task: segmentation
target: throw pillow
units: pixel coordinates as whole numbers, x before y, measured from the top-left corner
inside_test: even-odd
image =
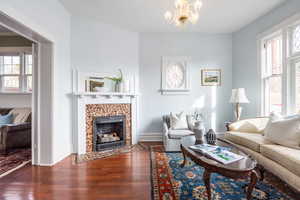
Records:
[[[182,112],[178,114],[173,114],[171,111],[170,116],[170,123],[171,129],[175,130],[178,129],[188,129],[188,126],[186,116],[184,113],[185,112]]]
[[[0,115],[0,125],[12,124],[13,120],[13,115],[12,114],[8,114],[6,115]]]
[[[256,124],[249,123],[251,122],[244,120],[246,121],[240,121],[235,123],[231,125],[230,126],[230,130],[233,131],[241,132],[254,133],[259,133],[260,130],[254,125]]]
[[[265,132],[269,127],[271,123],[276,121],[283,120],[291,119],[300,117],[300,114],[290,115],[286,116],[282,116],[282,115],[278,113],[273,112],[271,113],[270,114],[269,121],[264,131],[264,135],[265,133]],[[300,124],[299,125],[300,127]]]
[[[267,128],[266,128],[264,137],[268,140],[274,143],[289,147],[294,148],[300,149],[300,116],[296,117],[295,115],[293,118],[270,122]]]

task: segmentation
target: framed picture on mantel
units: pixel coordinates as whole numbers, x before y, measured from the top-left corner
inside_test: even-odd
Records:
[[[202,69],[201,72],[201,77],[202,81],[201,82],[202,86],[220,86],[221,84],[221,69]]]

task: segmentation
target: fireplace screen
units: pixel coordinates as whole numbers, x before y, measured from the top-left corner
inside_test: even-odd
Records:
[[[117,116],[95,117],[93,123],[93,151],[99,151],[111,149],[119,147],[125,145],[126,137],[126,121],[125,123],[126,118],[125,115],[119,115]]]

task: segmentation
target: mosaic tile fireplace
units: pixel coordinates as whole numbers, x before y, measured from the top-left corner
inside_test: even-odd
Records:
[[[110,149],[117,148],[126,145],[131,145],[131,130],[132,125],[131,114],[131,104],[87,104],[85,113],[86,115],[86,153],[95,152]]]

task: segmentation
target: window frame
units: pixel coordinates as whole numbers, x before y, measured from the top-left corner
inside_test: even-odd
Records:
[[[273,74],[271,68],[271,72],[268,72],[267,67],[268,69],[267,49],[266,51],[268,42],[272,40],[280,37],[281,39],[281,46],[279,47],[283,48],[283,35],[282,31],[277,31],[262,39],[261,44],[262,44],[260,49],[261,53],[261,64],[261,74],[260,78],[262,83],[262,98],[263,100],[261,106],[261,112],[266,116],[269,111],[270,104],[269,103],[267,107],[266,103],[267,101],[270,103],[270,99],[267,98],[266,87],[267,89],[268,81],[272,78],[276,77],[280,77],[281,79],[281,86],[283,89],[284,85],[284,72],[283,57],[281,60],[281,64],[282,70],[281,74]],[[284,112],[285,102],[283,93],[282,91],[281,98],[282,106],[282,110],[280,111]],[[281,51],[281,56],[283,56],[283,51]]]
[[[0,73],[0,94],[32,94],[32,91],[27,90],[27,86],[26,77],[31,76],[32,76],[32,72],[31,74],[26,74],[26,65],[25,56],[29,54],[32,55],[32,52],[30,51],[21,51],[23,52],[11,51],[5,52],[1,51],[0,54],[0,56],[19,56],[20,58],[20,73],[18,74],[2,74]],[[19,87],[18,91],[9,91],[5,90],[3,85],[4,77],[13,77],[18,76],[19,78]],[[4,66],[4,65],[0,65],[0,71],[5,69],[1,69],[2,66]]]
[[[269,114],[266,111],[265,84],[263,74],[264,76],[264,46],[266,41],[269,40],[279,34],[283,35],[282,36],[282,113],[283,115],[295,113],[296,109],[296,77],[292,75],[295,74],[296,70],[295,66],[296,62],[300,60],[300,52],[293,52],[293,34],[294,29],[300,25],[300,15],[295,15],[269,30],[264,33],[258,35],[258,69],[260,80],[260,87],[261,92],[259,114],[261,116],[265,116]]]

